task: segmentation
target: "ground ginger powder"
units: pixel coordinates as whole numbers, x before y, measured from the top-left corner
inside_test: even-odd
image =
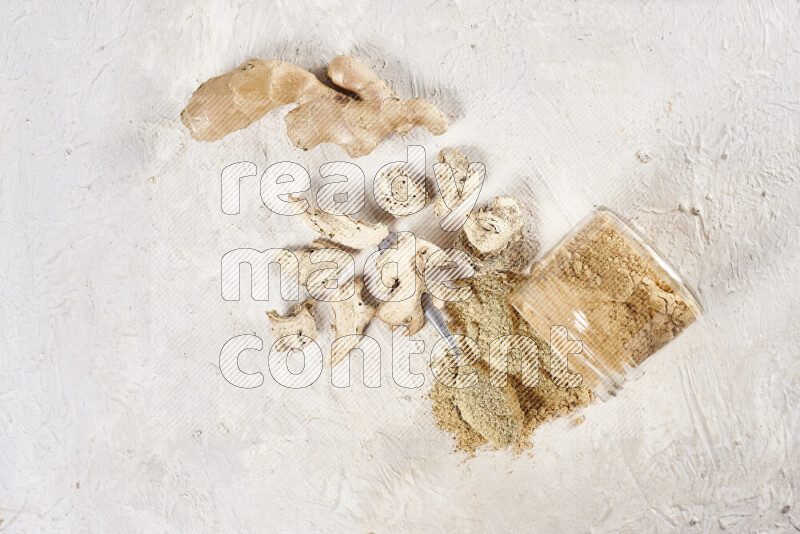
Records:
[[[596,394],[613,393],[627,373],[676,337],[701,314],[700,305],[675,272],[641,237],[610,211],[599,208],[590,219],[569,235],[534,265],[529,276],[518,275],[506,270],[481,268],[471,279],[460,282],[472,288],[472,296],[467,301],[447,303],[451,331],[476,341],[481,355],[469,361],[463,372],[478,373],[477,385],[466,388],[451,388],[437,381],[432,389],[433,412],[440,427],[455,436],[457,448],[472,453],[486,443],[497,449],[510,447],[518,449],[530,444],[531,433],[548,420],[571,413],[591,402]],[[550,372],[551,348],[539,334],[549,335],[551,326],[564,326],[583,348],[569,357],[569,368],[581,374],[582,384],[576,388],[557,387]],[[510,351],[507,370],[489,367],[491,342],[506,335],[519,335],[532,339],[534,344],[521,355],[518,349]],[[508,379],[506,387],[494,387],[489,379],[498,372],[506,373]],[[531,381],[524,382],[522,368],[539,373],[538,384],[530,388]],[[530,364],[534,357],[538,359],[538,370]],[[455,373],[460,374],[463,367],[457,367]]]
[[[472,365],[470,371],[478,373],[478,384],[468,388],[451,388],[435,380],[430,395],[433,405],[432,410],[440,428],[454,435],[457,449],[471,454],[487,443],[497,449],[509,447],[520,449],[530,445],[530,437],[534,430],[550,419],[569,414],[591,402],[593,393],[585,386],[569,389],[558,388],[549,378],[549,346],[513,308],[508,302],[509,292],[526,277],[508,272],[481,270],[471,278],[461,282],[472,289],[473,296],[465,301],[448,303],[446,310],[451,320],[449,325],[453,333],[467,336],[476,341],[481,351],[481,360]],[[518,351],[510,351],[508,384],[504,387],[498,388],[490,384],[490,369],[488,364],[489,346],[494,339],[511,334],[523,335],[534,339],[540,359],[538,387],[526,387],[521,380],[521,356]]]

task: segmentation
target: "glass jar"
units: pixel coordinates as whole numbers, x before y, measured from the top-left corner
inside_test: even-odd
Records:
[[[557,367],[569,375],[565,360],[573,371],[581,374],[583,382],[601,397],[613,394],[632,370],[678,335],[701,316],[702,308],[694,294],[683,282],[677,271],[643,237],[609,209],[601,207],[596,209],[535,263],[528,279],[512,292],[508,302],[551,344],[550,367],[551,378]],[[574,373],[571,381],[562,379],[563,387],[577,384]]]

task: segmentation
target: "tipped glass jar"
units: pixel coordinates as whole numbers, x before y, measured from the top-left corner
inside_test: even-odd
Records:
[[[682,281],[676,270],[637,232],[607,208],[598,208],[533,265],[529,279],[516,288],[509,297],[509,303],[546,339],[550,339],[553,353],[565,358],[572,369],[581,374],[585,384],[602,397],[613,394],[629,372],[676,337],[701,315],[702,309],[697,299]]]

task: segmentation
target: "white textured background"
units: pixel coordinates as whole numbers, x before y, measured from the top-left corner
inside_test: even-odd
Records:
[[[800,187],[800,4],[796,1],[514,2],[370,2],[354,8],[350,2],[2,2],[0,29],[0,312],[0,529],[12,532],[429,531],[783,531],[800,529],[800,355],[796,316],[800,313]],[[392,384],[386,359],[383,388],[335,391],[324,381],[302,392],[284,390],[271,380],[262,354],[244,356],[242,367],[266,372],[262,388],[239,391],[221,378],[216,360],[223,342],[238,334],[253,333],[272,344],[263,301],[223,302],[219,290],[219,259],[235,247],[265,248],[307,241],[312,234],[270,214],[258,198],[257,180],[243,183],[241,216],[221,213],[219,172],[226,163],[251,159],[261,170],[276,160],[298,161],[315,173],[321,163],[346,157],[335,145],[301,153],[285,141],[282,110],[213,146],[192,141],[177,116],[197,84],[252,57],[277,57],[320,73],[337,54],[353,54],[371,67],[404,97],[423,96],[442,106],[452,118],[452,130],[436,139],[418,129],[405,139],[392,137],[359,163],[370,177],[381,164],[403,158],[406,143],[423,144],[431,163],[441,147],[461,147],[488,166],[483,200],[500,191],[516,191],[531,212],[532,236],[548,243],[599,203],[635,220],[699,291],[708,316],[647,364],[644,374],[610,402],[593,405],[580,427],[560,421],[540,429],[531,455],[483,452],[470,462],[451,452],[451,439],[435,429],[423,390],[405,390]]]

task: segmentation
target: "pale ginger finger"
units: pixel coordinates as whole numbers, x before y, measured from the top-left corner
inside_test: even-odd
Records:
[[[421,99],[402,100],[363,65],[352,58],[341,56],[331,62],[328,75],[337,85],[360,95],[357,100],[326,86],[310,73],[294,65],[274,60],[249,60],[231,72],[209,80],[198,88],[181,114],[181,119],[196,140],[214,141],[251,124],[276,107],[296,102],[299,106],[286,116],[287,134],[294,145],[305,150],[325,142],[332,142],[344,148],[352,158],[369,154],[381,140],[392,133],[406,135],[414,126],[423,126],[436,136],[443,133],[450,127],[447,118],[441,110]]]
[[[291,64],[275,60],[262,60],[254,59],[245,62],[229,73],[208,80],[197,89],[181,114],[181,119],[193,138],[202,141],[215,141],[233,132],[246,127],[261,118],[272,109],[295,102],[303,102],[320,96],[330,91],[312,74]]]
[[[364,65],[352,58],[341,56],[334,59],[329,66],[328,76],[336,85],[357,94],[358,100],[334,91],[334,95],[313,100],[299,106],[286,116],[287,132],[293,143],[300,148],[309,149],[323,142],[333,142],[343,147],[352,158],[370,154],[381,140],[392,133],[404,135],[416,126],[423,126],[436,136],[444,133],[449,127],[449,121],[441,110],[421,99],[403,100],[389,89],[387,85],[368,70]]]
[[[354,93],[363,100],[377,100],[393,96],[392,92],[385,83],[376,76],[363,64],[348,56],[338,56],[331,61],[327,71],[328,78],[339,87]]]

